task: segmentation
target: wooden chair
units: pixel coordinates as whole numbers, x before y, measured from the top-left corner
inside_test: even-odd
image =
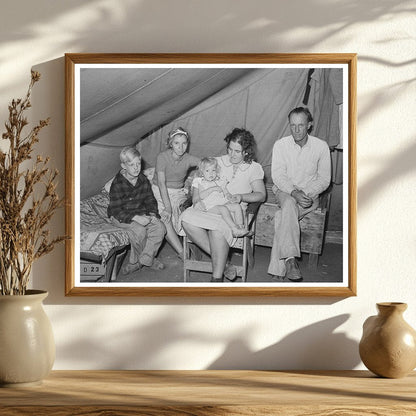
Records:
[[[322,252],[324,242],[327,213],[329,212],[330,196],[330,190],[326,190],[320,197],[319,206],[313,211],[304,216],[300,221],[300,246],[301,252],[309,254],[308,261],[308,267],[313,270],[316,270],[319,256]],[[262,246],[272,247],[274,234],[274,220],[276,211],[280,208],[274,202],[274,195],[271,190],[271,185],[266,186],[268,194],[267,200],[260,208],[258,213],[255,240],[255,244]]]
[[[243,282],[246,282],[248,267],[252,268],[254,265],[254,239],[256,224],[256,217],[260,204],[261,203],[249,203],[245,212],[245,223],[249,230],[253,232],[252,236],[248,236],[237,238],[235,243],[229,248],[243,251],[241,264],[235,265],[236,271],[236,276],[240,276]],[[184,282],[188,282],[190,271],[196,271],[212,273],[212,265],[211,261],[201,260],[200,256],[195,254],[199,249],[191,251],[191,246],[196,247],[186,235],[183,239],[184,257]]]

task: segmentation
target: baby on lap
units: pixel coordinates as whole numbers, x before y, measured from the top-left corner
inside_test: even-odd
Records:
[[[231,229],[234,237],[241,237],[250,233],[244,224],[243,212],[240,204],[230,202],[231,195],[227,189],[224,180],[220,179],[219,173],[220,168],[216,159],[211,157],[201,159],[199,166],[199,176],[194,179],[192,183],[193,193],[194,208],[215,214],[220,215],[226,223]]]

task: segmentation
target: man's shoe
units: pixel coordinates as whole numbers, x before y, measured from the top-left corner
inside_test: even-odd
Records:
[[[213,283],[223,283],[224,279],[222,278],[217,278],[211,277],[211,278],[210,282]]]
[[[297,282],[302,281],[303,278],[301,272],[297,263],[295,259],[294,258],[290,258],[285,262],[286,268],[286,273],[285,277],[291,281]]]

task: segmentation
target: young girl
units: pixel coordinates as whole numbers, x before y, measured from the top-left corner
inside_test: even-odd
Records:
[[[181,227],[179,221],[180,209],[180,205],[187,199],[187,195],[184,189],[184,183],[190,169],[198,166],[200,159],[192,155],[187,152],[190,140],[188,132],[184,129],[180,127],[171,131],[168,136],[167,143],[167,150],[159,154],[156,161],[155,172],[152,189],[158,204],[159,213],[167,231],[166,235],[166,239],[178,254],[181,258],[183,254],[182,244],[178,236]]]
[[[219,176],[219,165],[215,158],[210,157],[202,159],[199,165],[199,172],[200,176],[195,178],[192,183],[193,191],[193,200],[195,208],[215,214],[220,215],[231,229],[234,237],[241,237],[248,234],[248,230],[244,225],[243,213],[240,204],[230,202],[231,195],[226,188],[226,184]],[[231,214],[234,214],[234,220]]]

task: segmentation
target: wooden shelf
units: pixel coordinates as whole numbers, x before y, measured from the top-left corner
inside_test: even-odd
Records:
[[[394,416],[416,415],[416,372],[402,379],[389,379],[379,378],[366,371],[137,371],[53,371],[40,386],[0,389],[0,414],[9,416],[18,415],[69,415],[73,416],[80,415],[142,415],[151,416],[184,415],[259,416],[263,415],[308,416],[342,415],[347,416],[379,415]]]

